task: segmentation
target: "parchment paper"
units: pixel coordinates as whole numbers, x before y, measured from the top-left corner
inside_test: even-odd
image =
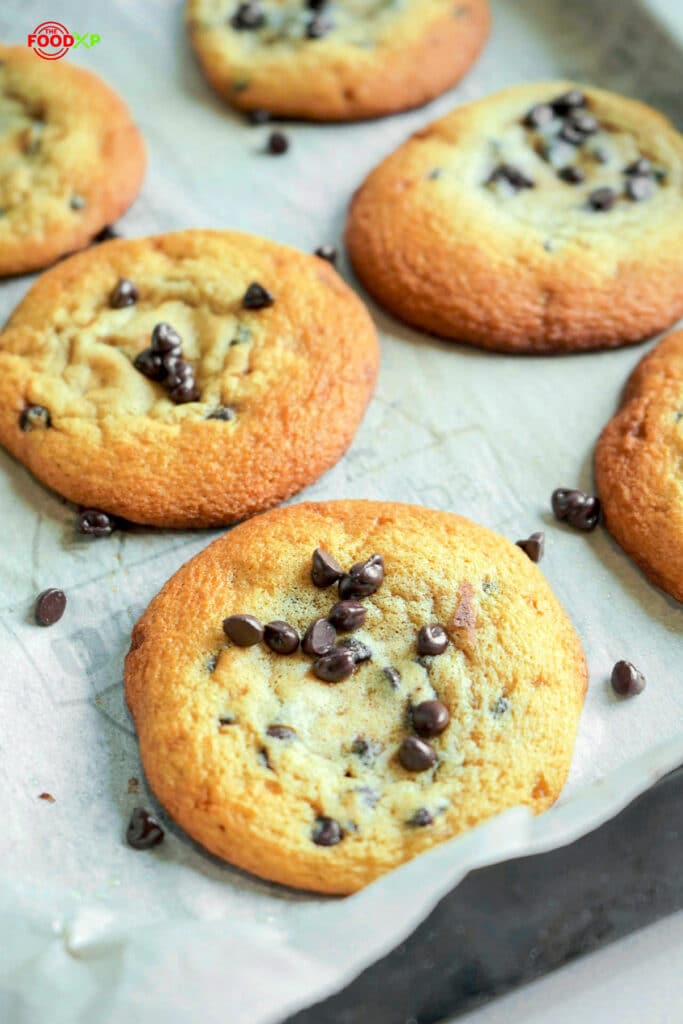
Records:
[[[2,821],[0,832],[0,1019],[10,1024],[115,1022],[268,1024],[336,989],[404,938],[470,867],[568,842],[609,817],[664,772],[683,762],[683,681],[681,677],[682,608],[648,584],[602,529],[586,537],[564,529],[548,514],[548,498],[556,485],[591,487],[591,450],[644,346],[610,353],[560,358],[512,358],[440,342],[407,329],[371,304],[382,335],[383,364],[376,398],[347,457],[302,498],[372,497],[416,502],[463,513],[515,539],[542,528],[548,533],[544,571],[577,625],[587,651],[592,676],[571,777],[559,806],[537,820],[518,808],[417,860],[350,899],[325,900],[271,886],[210,858],[165,818],[167,840],[152,853],[133,852],[122,840],[134,804],[154,805],[144,786],[132,724],[124,708],[121,679],[131,623],[170,574],[216,535],[132,530],[95,543],[74,537],[74,511],[0,451],[0,765]],[[6,0],[0,11],[0,38],[18,42],[49,14],[77,32],[99,32],[100,46],[67,56],[102,75],[125,95],[146,137],[151,164],[141,197],[118,226],[126,237],[197,225],[247,229],[308,250],[340,238],[349,197],[371,167],[412,131],[457,103],[525,79],[572,76],[644,98],[681,123],[680,43],[638,0],[494,0],[495,32],[481,61],[462,85],[425,109],[379,122],[347,126],[292,125],[290,154],[276,159],[261,152],[268,128],[249,128],[214,97],[200,75],[183,36],[180,3],[166,0],[52,3]],[[633,661],[648,675],[649,687],[636,701],[617,702],[606,685],[612,664],[622,657]],[[49,630],[33,626],[30,612],[37,592],[50,585],[65,588],[69,603],[64,620]],[[4,319],[32,282],[25,278],[0,283],[0,321]]]

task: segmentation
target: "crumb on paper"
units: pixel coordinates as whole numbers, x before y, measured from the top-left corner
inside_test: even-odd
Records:
[[[43,792],[39,794],[38,799],[51,803],[55,803],[55,799],[53,795],[47,792]]]
[[[139,779],[135,777],[130,777],[128,781],[128,794],[134,794],[138,793],[139,789]]]

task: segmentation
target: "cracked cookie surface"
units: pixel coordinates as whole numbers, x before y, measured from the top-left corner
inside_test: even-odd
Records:
[[[100,230],[121,215],[130,206],[140,188],[145,168],[144,142],[121,98],[92,73],[65,63],[47,63],[25,47],[0,47],[0,276],[21,273],[46,266],[64,254],[83,248]]]
[[[607,527],[621,546],[637,563],[651,580],[679,601],[683,603],[683,330],[664,338],[637,366],[629,379],[620,409],[603,431],[596,450],[596,479]]]
[[[351,441],[373,389],[380,357],[375,329],[364,306],[327,261],[260,238],[239,233],[195,230],[133,240],[111,241],[66,260],[42,276],[14,312],[0,338],[0,441],[42,481],[72,501],[145,524],[178,527],[221,525],[277,504],[309,483],[337,461]],[[154,344],[168,349],[155,367]],[[179,335],[182,350],[172,349]]]
[[[302,0],[266,0],[244,4],[233,0],[187,0],[187,21],[191,38],[205,74],[218,93],[231,104],[245,110],[265,109],[276,115],[321,120],[350,120],[384,115],[420,105],[449,88],[465,74],[477,56],[489,31],[488,0],[341,0],[313,3]]]
[[[146,775],[159,800],[180,825],[214,854],[270,880],[332,894],[352,892],[407,860],[512,805],[523,804],[540,813],[557,798],[568,771],[586,684],[586,668],[580,641],[540,571],[520,549],[498,535],[459,516],[414,506],[364,501],[342,501],[281,508],[244,523],[199,554],[171,578],[136,625],[126,665],[126,698],[135,721]],[[338,636],[333,652],[352,651],[355,667],[351,673],[329,675],[317,653],[332,641],[319,634],[312,642],[310,624],[327,615],[351,586],[366,616],[332,614]],[[307,639],[301,647],[271,648],[275,630],[282,636],[283,624]],[[345,575],[327,574],[320,562],[312,568],[313,548],[338,562]]]
[[[638,341],[672,324],[683,312],[683,139],[663,116],[641,103],[605,91],[568,82],[521,85],[460,107],[415,134],[371,173],[353,199],[347,229],[347,243],[354,268],[367,288],[381,303],[404,320],[433,333],[497,351],[552,352],[611,347]]]

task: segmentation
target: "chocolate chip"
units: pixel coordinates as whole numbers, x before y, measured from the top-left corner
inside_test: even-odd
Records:
[[[305,654],[312,656],[321,656],[333,647],[336,639],[336,632],[334,628],[328,620],[324,618],[315,619],[305,632],[302,642],[302,648]]]
[[[625,191],[627,196],[634,201],[638,202],[650,198],[653,194],[655,189],[655,185],[650,177],[636,175],[632,175],[627,178]]]
[[[256,109],[248,112],[247,117],[249,124],[254,125],[263,125],[270,122],[272,118],[271,112],[264,109]]]
[[[626,697],[634,696],[640,694],[644,689],[646,685],[646,681],[643,675],[633,664],[622,660],[615,664],[611,674],[611,684],[614,690],[619,696]]]
[[[584,142],[585,136],[581,131],[570,123],[567,123],[563,125],[558,137],[565,142],[566,142],[573,146],[579,146]]]
[[[360,794],[365,804],[371,808],[374,808],[379,801],[381,795],[375,788],[368,786],[361,786],[355,791]]]
[[[19,426],[22,431],[27,432],[37,429],[45,429],[51,427],[51,415],[48,409],[41,405],[30,405],[23,409],[19,417]]]
[[[242,300],[242,304],[243,308],[251,310],[258,310],[272,306],[275,300],[272,294],[259,283],[254,282],[249,285]]]
[[[640,157],[624,168],[624,174],[628,176],[648,176],[652,174],[653,168],[650,160],[644,157]]]
[[[336,629],[342,632],[350,632],[354,631],[362,626],[366,618],[367,610],[358,600],[344,600],[335,604],[329,613],[328,619]]]
[[[344,575],[342,567],[329,553],[318,547],[313,553],[312,562],[311,577],[314,585],[320,588],[326,588],[338,580]]]
[[[340,579],[338,588],[340,597],[344,600],[350,598],[366,597],[376,592],[384,581],[384,565],[382,555],[374,554],[364,562],[360,562],[353,565],[347,574]]]
[[[536,128],[540,128],[546,126],[553,120],[555,115],[552,106],[546,103],[539,103],[532,107],[526,114],[523,122],[527,127]]]
[[[395,690],[399,688],[401,684],[401,676],[399,671],[393,667],[388,666],[383,669],[383,673],[393,689]]]
[[[555,98],[552,102],[552,108],[558,115],[563,116],[578,108],[586,106],[586,97],[579,89],[573,89]]]
[[[223,630],[230,640],[238,646],[247,647],[260,643],[264,636],[264,627],[255,617],[243,614],[236,614],[225,619],[223,623]]]
[[[108,536],[112,533],[114,526],[113,519],[106,513],[102,511],[94,509],[84,509],[78,515],[76,523],[76,528],[79,533],[97,538]]]
[[[406,770],[414,772],[421,772],[429,769],[436,763],[437,757],[436,753],[430,745],[417,737],[410,736],[405,738],[399,747],[398,756],[401,763]]]
[[[106,226],[93,237],[93,243],[97,243],[97,244],[121,237],[111,226]]]
[[[537,563],[543,558],[545,537],[543,532],[532,533],[528,539],[516,541],[516,545],[524,551],[532,562]]]
[[[215,671],[218,661],[218,654],[213,654],[207,657],[206,664],[206,669],[211,675]]]
[[[372,652],[368,646],[358,639],[353,637],[349,637],[341,641],[338,646],[351,652],[356,664],[371,660],[372,656]]]
[[[36,601],[35,608],[35,618],[38,625],[45,626],[49,626],[54,624],[60,620],[64,613],[67,601],[65,594],[61,589],[51,588],[40,593]]]
[[[127,828],[126,837],[128,844],[136,850],[145,850],[160,844],[164,837],[164,831],[160,822],[142,807],[136,807],[133,811]]]
[[[371,764],[383,750],[383,745],[379,743],[361,736],[357,736],[354,740],[351,749],[352,753],[357,756],[367,765]]]
[[[433,817],[427,808],[422,807],[417,810],[407,822],[407,824],[413,827],[425,827],[433,823]]]
[[[236,723],[236,717],[229,715],[219,717],[219,726],[226,727],[232,725]]]
[[[318,257],[327,261],[334,265],[335,265],[338,257],[338,252],[337,248],[330,244],[324,244],[316,249],[314,254]]]
[[[73,195],[70,200],[70,206],[72,210],[76,211],[80,210],[84,208],[86,204],[85,198],[79,195]]]
[[[163,355],[167,353],[180,353],[182,346],[182,340],[178,332],[169,324],[164,322],[160,322],[154,326],[151,337],[151,348],[155,352]]]
[[[591,155],[596,162],[603,164],[609,163],[609,154],[607,150],[601,146],[595,146],[591,152]]]
[[[119,309],[133,305],[137,302],[139,295],[135,286],[129,279],[121,278],[117,283],[110,296],[110,304],[111,308]]]
[[[332,20],[327,16],[323,14],[317,14],[310,19],[306,27],[306,37],[310,39],[319,39],[330,33],[333,27]]]
[[[260,764],[268,770],[273,771],[266,748],[261,748],[258,752],[258,759]]]
[[[540,149],[540,156],[555,168],[561,169],[567,166],[576,156],[574,147],[567,142],[558,139],[545,143]]]
[[[314,843],[320,846],[327,847],[337,845],[343,838],[343,831],[340,825],[336,820],[329,817],[321,816],[316,821],[311,836]]]
[[[200,401],[200,392],[193,380],[183,382],[170,390],[170,397],[175,404],[182,404]]]
[[[141,373],[150,380],[157,382],[163,381],[168,375],[161,356],[148,348],[139,353],[135,358],[133,366]]]
[[[487,184],[494,184],[500,181],[504,181],[508,184],[516,191],[535,187],[535,183],[524,172],[509,164],[504,163],[495,168],[487,180]]]
[[[282,155],[288,151],[290,145],[288,137],[284,132],[275,130],[271,133],[268,139],[267,148],[268,152],[273,155]]]
[[[583,171],[580,167],[570,165],[558,171],[558,177],[562,180],[569,184],[576,185],[583,183],[585,179],[585,175]]]
[[[281,740],[289,741],[296,738],[296,731],[285,725],[274,724],[269,726],[267,729],[267,736]]]
[[[431,624],[422,627],[418,632],[417,643],[417,650],[419,655],[439,655],[444,652],[448,644],[448,638],[444,629],[439,624]]]
[[[611,209],[614,205],[617,199],[617,195],[615,191],[609,187],[601,187],[591,192],[588,198],[589,206],[594,210],[603,212]]]
[[[552,509],[555,516],[558,520],[565,521],[571,526],[582,531],[591,531],[597,526],[600,519],[601,507],[599,499],[580,490],[564,489],[556,489],[553,493],[551,500]]]
[[[207,419],[211,420],[230,421],[234,419],[236,415],[236,412],[234,408],[227,406],[219,406],[208,415]]]
[[[275,620],[265,625],[264,632],[264,641],[269,648],[276,653],[283,655],[287,655],[293,653],[298,649],[300,641],[297,631],[290,625],[286,622],[281,620]]]
[[[450,713],[445,704],[437,700],[427,700],[412,708],[412,720],[415,731],[423,738],[430,738],[440,735],[447,727],[450,721]]]
[[[244,2],[239,4],[237,9],[230,20],[232,27],[238,31],[245,30],[256,30],[262,27],[266,23],[266,18],[261,3],[256,0],[249,0],[249,2]]]
[[[499,717],[505,713],[510,707],[510,703],[508,699],[504,697],[499,697],[496,701],[491,710],[491,712],[495,717]]]
[[[162,361],[167,374],[166,384],[170,389],[189,382],[193,383],[194,373],[192,366],[174,351],[162,357]]]
[[[327,5],[328,0],[305,0],[305,5],[308,9],[318,11],[323,9]]]
[[[318,679],[326,682],[337,683],[351,676],[355,670],[356,662],[352,652],[341,647],[337,647],[327,651],[316,660],[313,665],[313,672]]]
[[[600,126],[596,118],[589,112],[585,110],[579,109],[571,113],[566,123],[581,134],[584,137],[594,134],[598,131]]]

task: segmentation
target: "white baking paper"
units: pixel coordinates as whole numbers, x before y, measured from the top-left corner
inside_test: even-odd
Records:
[[[602,530],[582,536],[557,525],[547,511],[549,495],[557,485],[590,487],[593,445],[643,347],[559,359],[498,356],[431,339],[403,326],[370,304],[382,335],[383,364],[376,396],[347,458],[304,494],[305,498],[371,497],[415,502],[463,513],[515,539],[544,528],[548,536],[544,570],[585,642],[592,677],[570,781],[559,805],[538,820],[518,808],[406,866],[350,899],[330,900],[287,891],[236,871],[206,854],[165,818],[167,840],[153,852],[133,852],[122,840],[132,806],[154,804],[144,786],[132,724],[123,704],[122,664],[132,623],[167,577],[218,534],[135,530],[93,543],[74,536],[74,511],[0,451],[0,781],[0,1020],[9,1024],[188,1024],[269,1024],[335,990],[401,941],[470,868],[511,856],[561,845],[593,828],[683,759],[683,681],[681,677],[682,607],[654,589]],[[262,153],[268,128],[249,128],[209,91],[188,49],[177,0],[110,0],[105,4],[5,0],[0,9],[0,38],[20,43],[48,15],[80,34],[97,32],[102,42],[66,57],[101,74],[125,96],[148,142],[150,166],[141,196],[118,226],[126,237],[194,226],[241,228],[310,250],[324,242],[340,242],[349,197],[372,166],[415,129],[456,104],[521,80],[571,76],[641,97],[681,123],[680,44],[637,0],[493,0],[494,32],[484,56],[463,84],[425,109],[382,121],[348,126],[291,125],[291,152],[279,159]],[[619,702],[606,685],[614,661],[632,659],[648,676],[648,689],[637,700]],[[69,603],[63,620],[49,630],[31,624],[34,596],[49,585],[65,588]],[[32,282],[25,278],[0,283],[0,319],[4,319]]]

